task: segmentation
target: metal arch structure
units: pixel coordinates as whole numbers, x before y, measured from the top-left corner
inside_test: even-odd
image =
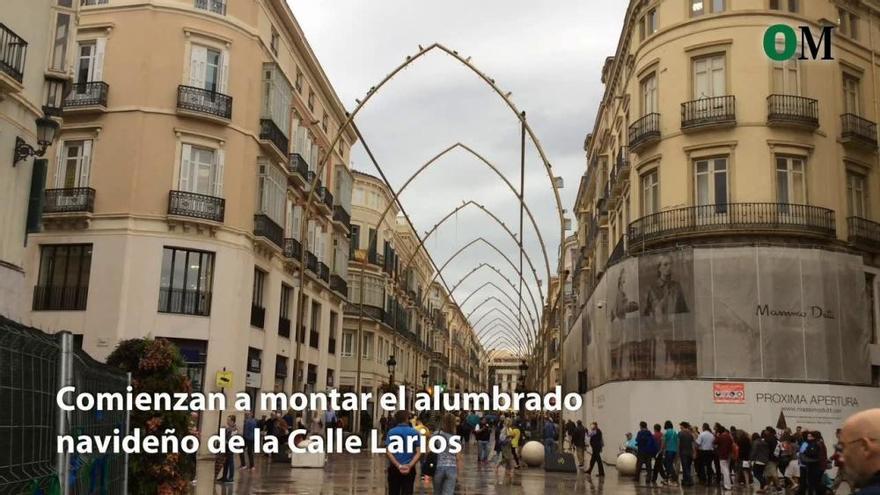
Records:
[[[484,268],[490,268],[502,279],[509,285],[514,292],[517,290],[512,281],[506,278],[497,267],[489,263],[483,262],[473,269],[455,284],[452,289],[454,291],[466,280],[475,273]],[[537,306],[532,298],[532,303],[536,312],[534,315],[526,305],[525,307],[526,311],[531,321],[536,321],[534,316],[538,313]],[[503,293],[504,291],[499,287],[493,283],[487,282],[482,285],[492,285]],[[470,298],[473,293],[472,291],[465,300],[460,304],[464,305],[469,297]]]
[[[468,276],[472,275],[478,271],[482,268],[489,265],[485,263],[481,263],[478,267],[473,269],[452,288],[453,291],[458,288],[459,285],[466,280]],[[535,332],[535,317],[529,309],[528,306],[525,306],[526,312],[529,316],[529,318],[526,322],[531,322],[532,331]],[[516,288],[510,280],[499,274],[500,277],[504,279],[514,292],[516,291]],[[499,290],[498,291],[508,296],[502,289],[490,281],[491,282],[484,283],[481,287],[490,284]],[[462,302],[462,306],[466,303]],[[525,316],[524,314],[519,316]],[[467,297],[470,298],[470,295]]]
[[[488,337],[488,331],[495,328],[499,327],[499,326],[506,330],[511,332],[511,334],[515,334],[515,329],[510,326],[508,320],[504,319],[499,316],[497,316],[492,319],[487,321],[480,330],[476,332],[477,334],[477,338],[485,340],[484,337]]]
[[[522,342],[525,346],[530,344],[522,338],[522,334],[518,332],[518,327],[514,325],[514,321],[511,321],[507,314],[496,307],[491,309],[479,318],[478,321],[482,322],[485,318],[494,313],[498,314],[492,319],[488,320],[480,331],[475,331],[475,335],[478,340],[481,336],[483,331],[485,331],[486,327],[495,322],[504,323],[505,327],[511,332],[511,335],[516,336],[518,341]]]
[[[501,334],[494,337],[487,345],[491,344],[491,348],[495,349],[498,348],[497,345],[503,343],[510,347],[504,350],[514,351],[514,356],[518,358],[525,359],[528,355],[528,350],[522,350],[521,346],[517,345],[513,342],[506,335]]]
[[[483,300],[480,304],[479,304],[468,314],[468,318],[474,314],[478,309],[487,303],[493,301],[497,302],[500,307],[496,306],[492,307],[475,322],[472,326],[478,325],[480,321],[494,311],[506,317],[513,327],[519,329],[517,322],[518,320],[515,318],[516,312],[495,296],[491,296]],[[528,338],[528,334],[519,330],[518,336],[531,347],[532,341]],[[502,311],[502,307],[506,312]]]
[[[507,105],[522,125],[524,132],[528,134],[538,153],[548,175],[556,204],[557,213],[559,218],[560,246],[564,245],[566,228],[563,208],[558,186],[549,161],[541,143],[521,112],[510,98],[511,92],[505,93],[496,85],[495,81],[470,62],[470,57],[464,58],[456,52],[437,42],[422,48],[413,56],[409,56],[399,65],[368,91],[363,101],[358,100],[355,109],[349,113],[344,124],[340,126],[329,146],[328,151],[318,165],[315,176],[312,178],[303,211],[303,220],[300,227],[300,238],[305,239],[313,200],[315,196],[315,186],[331,156],[330,150],[335,148],[346,129],[353,124],[354,119],[367,102],[398,73],[429,52],[436,49],[443,51],[469,69],[488,85]],[[559,294],[551,310],[558,309],[560,313],[559,318],[560,326],[564,321],[564,304],[560,304],[564,297],[564,284],[558,283]],[[300,289],[296,320],[296,329],[301,327],[304,315],[305,292]],[[305,287],[305,248],[300,253],[299,271],[301,287]],[[301,380],[299,369],[294,375],[295,389],[299,388]],[[301,349],[299,339],[297,339],[296,350],[296,360],[301,359]],[[561,268],[564,257],[561,253],[557,264]],[[560,370],[563,370],[563,362],[560,356]],[[357,135],[362,138],[358,130]],[[520,197],[521,204],[524,198]]]
[[[494,331],[495,333],[486,340],[489,341],[496,340],[500,337],[504,337],[504,340],[512,344],[516,342],[508,338],[510,337],[504,335],[505,327],[495,326],[488,329],[490,333]],[[516,343],[518,348],[521,352],[526,353],[528,348],[524,348],[521,343]]]
[[[460,303],[463,307],[466,303],[474,294],[487,287],[492,287],[496,289],[508,299],[512,304],[516,304],[510,295],[508,294],[500,287],[492,281],[488,281],[472,292]],[[527,323],[531,322],[531,328],[534,333],[536,331],[535,324],[535,320],[530,310],[526,306],[526,314],[529,314],[529,319],[523,320]],[[510,280],[504,279],[509,285],[513,285]],[[471,274],[476,272],[479,267],[476,269],[471,271]],[[520,316],[525,317],[525,314]],[[515,288],[513,288],[514,292]]]

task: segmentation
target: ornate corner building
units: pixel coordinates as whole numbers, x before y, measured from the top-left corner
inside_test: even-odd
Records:
[[[586,391],[583,417],[603,424],[609,438],[621,438],[641,421],[684,420],[730,423],[750,431],[776,424],[782,412],[791,424],[820,428],[828,436],[853,409],[879,405],[880,365],[878,289],[880,279],[880,175],[878,171],[877,97],[878,3],[874,1],[790,0],[642,0],[629,3],[616,53],[607,59],[601,73],[604,92],[592,132],[584,143],[588,165],[575,200],[579,226],[572,275],[576,301],[565,345],[565,367],[566,388]],[[824,26],[833,25],[832,60],[791,59],[776,62],[766,54],[762,43],[768,26],[808,27],[817,38]]]

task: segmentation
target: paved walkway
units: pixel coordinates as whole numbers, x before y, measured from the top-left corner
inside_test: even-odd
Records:
[[[237,470],[234,484],[221,484],[212,482],[213,462],[208,460],[200,461],[198,482],[196,488],[196,495],[293,494],[385,494],[385,458],[379,455],[333,455],[324,469],[291,468],[283,463],[266,463],[266,458],[261,455],[256,471]],[[609,468],[604,479],[593,476],[591,480],[583,474],[561,473],[547,473],[541,468],[523,469],[516,472],[512,483],[505,480],[503,474],[496,478],[493,467],[477,468],[474,463],[474,453],[468,453],[464,473],[460,473],[456,493],[478,495],[527,495],[538,494],[565,495],[576,493],[619,495],[638,494],[654,494],[658,495],[682,493],[698,495],[721,493],[720,490],[700,487],[686,489],[667,487],[653,488],[638,486],[629,478],[619,478],[614,468]],[[754,488],[740,488],[725,493],[743,494],[753,493]],[[433,493],[430,487],[426,489],[417,485],[415,493]]]

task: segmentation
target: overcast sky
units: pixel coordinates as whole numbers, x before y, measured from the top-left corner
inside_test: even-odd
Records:
[[[422,45],[440,43],[463,54],[512,96],[542,143],[555,174],[565,179],[562,202],[570,217],[580,177],[585,171],[583,139],[591,129],[603,91],[600,75],[604,58],[614,53],[627,1],[556,0],[551,2],[513,0],[427,1],[401,0],[287,0],[326,73],[348,111],[373,86]],[[381,90],[357,116],[356,122],[394,188],[400,187],[416,169],[445,148],[458,142],[473,148],[501,169],[515,187],[519,186],[520,124],[502,100],[467,68],[438,50],[410,65]],[[491,210],[514,231],[518,232],[519,204],[514,194],[489,168],[461,149],[444,157],[416,179],[400,198],[421,235],[462,202],[473,199]],[[426,244],[438,267],[463,245],[481,236],[496,245],[518,265],[518,247],[505,231],[477,208],[467,207],[450,220]],[[532,144],[527,145],[525,195],[547,247],[551,271],[555,272],[559,241],[559,223],[548,176]],[[492,263],[515,285],[519,276],[502,256],[480,242],[457,257],[442,274],[451,288],[479,263]],[[453,294],[459,302],[489,280],[517,301],[517,293],[491,269],[483,269],[468,278]],[[546,267],[537,237],[526,216],[525,247],[547,289]],[[484,344],[514,339],[506,329],[485,324],[499,316],[494,311],[478,324]],[[494,296],[512,304],[491,285],[472,297],[463,308],[466,315],[487,298]],[[353,169],[377,174],[360,146],[353,151]],[[472,314],[472,322],[501,305],[492,299]],[[537,286],[525,263],[526,279],[538,300]]]

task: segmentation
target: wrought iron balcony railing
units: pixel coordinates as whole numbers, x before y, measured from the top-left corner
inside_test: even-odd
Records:
[[[877,127],[875,123],[854,114],[848,113],[841,115],[842,131],[841,137],[844,142],[853,142],[876,148],[878,143],[877,138]]]
[[[681,129],[689,129],[726,124],[735,124],[736,120],[735,101],[735,96],[729,95],[725,96],[707,97],[683,103],[681,104]]]
[[[177,105],[178,109],[204,114],[225,119],[231,119],[233,98],[232,97],[218,92],[190,86],[180,85],[178,88],[178,98]]]
[[[173,190],[169,192],[169,199],[168,214],[172,215],[189,217],[223,223],[225,216],[225,199],[207,195],[189,192]]]
[[[35,311],[82,311],[86,309],[88,292],[88,286],[83,287],[73,286],[35,286],[34,289],[32,308]]]
[[[284,238],[284,245],[283,249],[285,258],[299,260],[301,255],[302,249],[301,243],[297,239],[291,238]]]
[[[681,208],[660,212],[640,218],[629,225],[629,251],[633,252],[641,249],[648,244],[676,238],[715,233],[740,233],[744,234],[761,233],[781,233],[816,236],[830,238],[835,237],[835,219],[834,210],[810,205],[781,203],[722,203]]]
[[[93,107],[95,106],[106,107],[109,89],[109,85],[102,81],[96,81],[92,82],[77,83],[73,85],[71,91],[63,102],[63,109],[69,110],[84,107]]]
[[[291,323],[290,319],[285,317],[281,316],[278,323],[278,334],[283,337],[290,338],[290,333]]]
[[[847,218],[848,228],[848,240],[852,243],[875,251],[880,249],[880,223],[869,220],[865,218],[851,216]]]
[[[212,297],[212,293],[207,291],[188,289],[173,289],[166,287],[160,287],[159,302],[159,312],[205,316],[210,315]]]
[[[650,113],[631,124],[628,130],[628,140],[629,146],[634,152],[643,147],[660,139],[660,113]]]
[[[260,139],[268,141],[272,143],[282,155],[288,154],[289,141],[282,131],[272,119],[260,119]]]
[[[818,100],[792,95],[773,94],[767,97],[768,107],[768,124],[801,126],[815,129],[819,127],[819,123]]]
[[[62,213],[85,212],[92,213],[94,210],[95,190],[91,188],[64,188],[60,189],[47,189],[44,193],[44,203],[43,214]]]
[[[23,81],[23,74],[26,58],[28,43],[4,24],[0,22],[0,71],[7,74],[20,83]]]
[[[346,280],[336,274],[330,275],[330,286],[332,290],[345,297],[349,296],[348,295],[348,288]]]
[[[329,267],[324,263],[319,261],[318,266],[317,274],[319,278],[325,282],[329,283],[330,277],[330,272]]]
[[[334,202],[334,198],[332,194],[328,188],[322,187],[322,191],[320,194],[324,205],[331,211],[333,210]]]
[[[209,11],[221,15],[226,15],[226,0],[195,0],[194,4],[196,8]]]
[[[606,264],[606,267],[614,264],[623,259],[626,253],[625,246],[625,239],[621,238],[610,255]]]
[[[346,226],[347,229],[350,225],[350,214],[341,206],[343,205],[335,204],[333,212],[333,221],[334,221]]]
[[[318,274],[318,261],[316,255],[309,251],[306,251],[306,268],[316,275]]]
[[[285,246],[284,237],[284,229],[278,225],[270,218],[264,214],[256,214],[254,217],[254,235],[260,237],[264,237],[269,240],[283,250]]]
[[[304,181],[309,171],[308,168],[308,164],[305,158],[298,153],[290,153],[289,156],[288,167],[288,171],[293,174],[298,174]]]
[[[252,304],[251,310],[250,321],[251,326],[258,328],[264,328],[265,316],[265,308],[257,305]]]

